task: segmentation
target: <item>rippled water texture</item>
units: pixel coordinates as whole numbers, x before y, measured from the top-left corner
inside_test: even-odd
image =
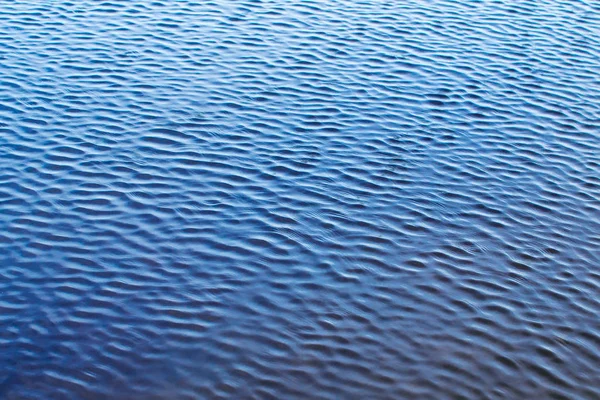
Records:
[[[595,1],[457,1],[161,1],[10,1],[0,3],[0,399],[600,399],[600,4]]]

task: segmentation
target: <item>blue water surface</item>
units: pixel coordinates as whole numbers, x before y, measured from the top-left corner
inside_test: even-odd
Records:
[[[0,2],[0,399],[600,399],[600,3],[592,0],[446,0],[420,1],[256,0],[178,1],[15,0]]]

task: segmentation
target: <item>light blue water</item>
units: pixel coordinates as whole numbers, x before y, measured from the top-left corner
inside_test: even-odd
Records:
[[[0,2],[0,399],[600,399],[600,5],[594,1],[249,1],[16,1]]]

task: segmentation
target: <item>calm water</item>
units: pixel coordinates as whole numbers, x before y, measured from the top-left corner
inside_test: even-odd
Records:
[[[600,6],[595,0],[409,1],[96,1],[1,1],[0,6],[0,399],[599,399],[600,393]]]

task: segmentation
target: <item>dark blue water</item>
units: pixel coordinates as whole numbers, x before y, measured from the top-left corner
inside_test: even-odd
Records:
[[[452,1],[97,1],[1,1],[0,6],[0,399],[600,399],[600,5],[594,0]]]

